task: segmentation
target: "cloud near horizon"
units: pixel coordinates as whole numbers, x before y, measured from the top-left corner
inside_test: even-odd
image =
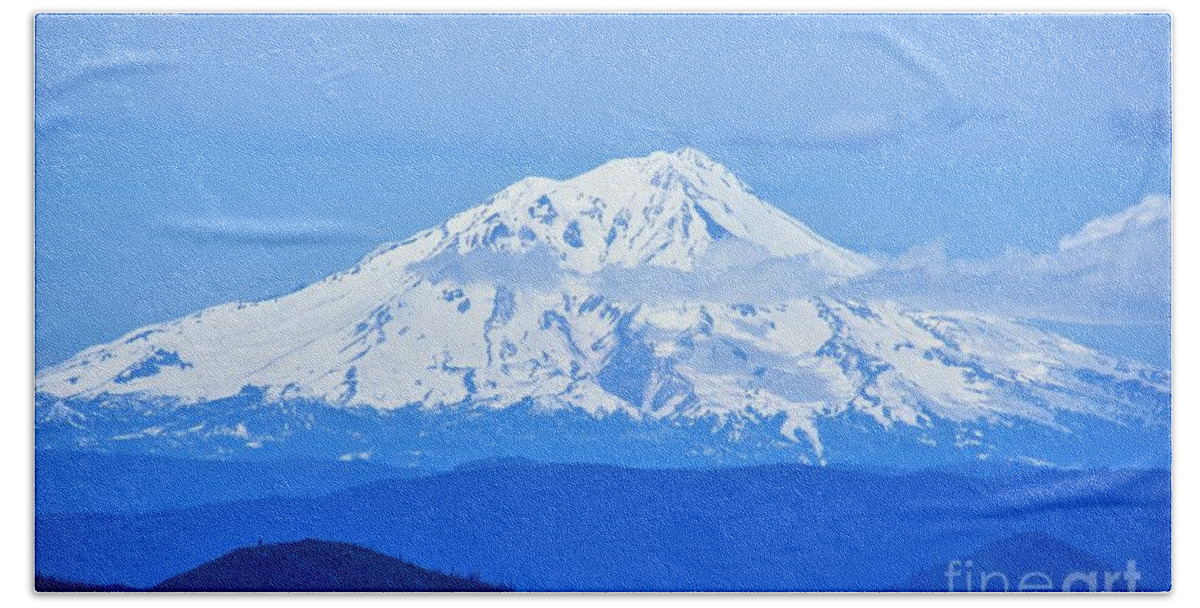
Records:
[[[878,258],[878,270],[843,283],[831,278],[804,258],[773,258],[737,245],[716,245],[688,272],[660,267],[605,269],[588,279],[590,288],[617,298],[651,302],[677,297],[702,300],[756,303],[830,295],[864,300],[885,299],[926,310],[956,310],[1010,318],[1092,325],[1169,325],[1171,316],[1171,201],[1163,195],[1150,195],[1127,209],[1091,220],[1074,233],[1062,237],[1057,250],[1044,254],[1014,248],[992,258],[950,259],[939,244],[916,247],[899,256]]]
[[[435,281],[500,284],[538,291],[555,291],[570,277],[598,293],[617,300],[650,303],[678,300],[763,304],[827,295],[862,300],[891,300],[922,310],[960,311],[1011,318],[1093,325],[1169,325],[1171,313],[1171,202],[1166,196],[1152,195],[1125,210],[1091,220],[1076,232],[1062,237],[1057,250],[1042,254],[1014,248],[992,258],[949,259],[939,244],[916,247],[899,256],[878,258],[878,269],[847,281],[838,280],[804,257],[779,258],[739,241],[714,243],[689,272],[660,266],[606,267],[585,277],[559,267],[559,256],[543,246],[521,254],[480,249],[464,255],[446,252],[414,268]]]
[[[1169,324],[1171,315],[1171,200],[1162,195],[1149,195],[1137,204],[1119,212],[1091,220],[1078,231],[1062,238],[1056,251],[1044,254],[1012,249],[994,258],[950,260],[939,244],[916,247],[902,255],[881,261],[881,270],[850,283],[844,290],[860,297],[884,297],[922,308],[955,309],[1017,318],[1088,324]]]

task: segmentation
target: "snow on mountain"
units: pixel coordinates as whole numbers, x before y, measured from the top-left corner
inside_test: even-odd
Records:
[[[823,461],[827,456],[822,430],[831,421],[863,418],[882,430],[907,429],[917,441],[932,443],[929,428],[1028,424],[1070,435],[1077,417],[1116,427],[1162,424],[1169,419],[1169,374],[1104,355],[1048,333],[998,318],[908,310],[888,301],[858,302],[820,292],[805,296],[761,290],[754,275],[721,269],[720,259],[734,254],[803,270],[810,282],[830,288],[874,269],[871,260],[826,241],[799,222],[758,199],[729,171],[694,149],[612,161],[568,181],[528,177],[436,228],[374,251],[353,268],[286,296],[265,302],[224,304],[169,323],[144,327],[37,374],[39,429],[69,426],[79,444],[95,445],[116,440],[222,436],[254,447],[279,439],[223,411],[224,427],[196,415],[221,400],[259,390],[265,403],[314,402],[335,410],[487,413],[530,404],[540,411],[574,411],[598,421],[618,414],[633,421],[706,425],[714,436],[735,442],[748,426],[775,425],[774,436]],[[644,299],[604,287],[613,279],[649,269],[673,273],[691,282],[733,284],[748,296],[731,301],[704,291]],[[120,410],[141,412],[114,426],[100,424],[89,434],[89,420]],[[469,273],[447,271],[488,255],[492,271]],[[513,280],[513,269],[540,280]]]

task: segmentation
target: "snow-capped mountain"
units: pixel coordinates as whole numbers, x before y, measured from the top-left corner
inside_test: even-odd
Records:
[[[423,454],[447,444],[417,440],[435,435],[484,446],[502,426],[530,446],[554,444],[553,433],[596,434],[600,442],[676,445],[662,434],[689,433],[685,450],[698,457],[770,449],[773,458],[857,462],[860,442],[899,441],[911,448],[972,458],[999,457],[1079,464],[1099,448],[1084,437],[1112,437],[1126,464],[1161,458],[1120,437],[1169,433],[1169,373],[1120,360],[1013,321],[982,316],[909,310],[893,302],[853,300],[837,288],[875,269],[871,259],[835,245],[751,193],[733,174],[695,149],[612,161],[568,181],[525,178],[485,202],[409,239],[380,247],[351,269],[273,301],[221,305],[178,320],[139,329],[109,344],[95,346],[36,376],[39,446],[185,448],[203,453],[303,443],[304,435],[321,434],[320,452],[335,456]],[[547,431],[540,416],[570,415],[572,424]],[[579,454],[542,454],[570,460]]]

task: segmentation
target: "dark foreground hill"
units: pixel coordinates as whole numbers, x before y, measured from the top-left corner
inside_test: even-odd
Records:
[[[426,592],[470,592],[503,591],[501,587],[476,580],[449,575],[423,568],[381,553],[354,544],[308,539],[296,542],[260,545],[235,550],[221,557],[170,578],[150,590],[155,591],[181,592],[186,591],[271,592],[288,591],[325,592],[338,591],[376,592],[393,591]]]
[[[139,591],[135,588],[120,584],[94,584],[63,580],[55,577],[47,576],[37,573],[35,577],[35,590],[39,592],[64,592],[68,593],[87,592],[120,592]]]

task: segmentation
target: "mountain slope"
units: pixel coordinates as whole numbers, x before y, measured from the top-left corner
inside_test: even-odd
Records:
[[[352,269],[273,301],[221,305],[180,320],[143,328],[37,375],[39,446],[104,448],[134,444],[159,449],[188,445],[207,455],[257,450],[311,432],[328,433],[332,417],[351,425],[375,424],[365,410],[384,417],[416,412],[467,419],[527,407],[538,413],[572,412],[593,420],[627,419],[653,428],[704,427],[721,446],[695,446],[699,453],[714,451],[767,423],[786,460],[853,462],[854,451],[830,455],[825,436],[849,425],[938,449],[951,445],[965,458],[1035,458],[1063,464],[1162,463],[1162,438],[1169,432],[1170,374],[1116,359],[1018,323],[979,315],[914,311],[886,301],[861,301],[838,292],[848,279],[872,272],[871,260],[834,245],[758,198],[726,169],[693,149],[613,161],[566,182],[533,177],[514,184],[488,201],[406,241],[381,247]],[[1066,435],[1110,428],[1149,450],[1093,455],[1094,450],[994,450],[986,438],[1028,425]],[[325,458],[381,452],[397,438],[378,437],[364,444],[362,427],[337,429],[318,451]],[[571,431],[588,433],[584,422]]]

